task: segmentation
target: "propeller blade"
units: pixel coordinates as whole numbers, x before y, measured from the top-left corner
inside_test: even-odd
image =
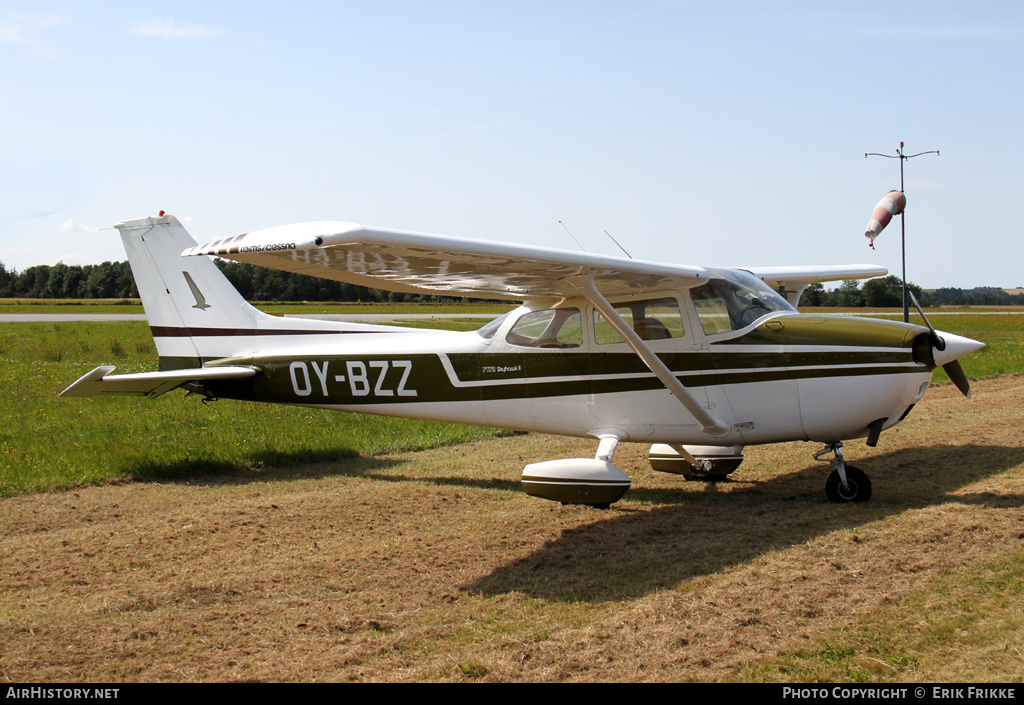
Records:
[[[969,382],[958,360],[954,360],[943,365],[942,366],[950,379],[955,385],[968,399],[972,398],[972,394]]]
[[[946,338],[939,336],[922,309],[912,292],[908,288],[908,293],[912,302],[930,330],[933,352],[936,362],[940,363],[950,379],[966,398],[971,399],[972,395],[970,384],[957,358],[984,346],[977,341],[945,333]],[[943,364],[942,359],[950,360]]]

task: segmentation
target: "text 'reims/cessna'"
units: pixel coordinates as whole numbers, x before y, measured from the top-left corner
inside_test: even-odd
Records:
[[[744,446],[799,440],[821,442],[835,467],[825,486],[830,501],[867,501],[871,490],[867,475],[844,462],[842,440],[864,437],[874,446],[881,432],[902,421],[926,392],[934,369],[942,365],[966,395],[970,389],[957,359],[983,346],[979,342],[926,327],[883,320],[797,313],[794,305],[810,283],[885,275],[886,269],[869,265],[733,269],[697,267],[368,227],[342,222],[316,222],[266,229],[198,245],[173,215],[118,223],[159,354],[160,371],[112,376],[113,366],[97,367],[62,392],[63,396],[136,395],[154,397],[179,387],[213,398],[240,399],[596,438],[596,457],[553,460],[526,466],[521,480],[528,494],[561,502],[608,506],[630,489],[630,479],[611,462],[619,442],[650,442],[652,468],[696,479],[722,479],[740,465]],[[510,300],[523,304],[472,333],[275,317],[256,310],[229,284],[209,255],[390,291]]]

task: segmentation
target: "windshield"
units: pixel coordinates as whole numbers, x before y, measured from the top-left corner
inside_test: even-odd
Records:
[[[760,279],[748,272],[740,270],[709,268],[712,278],[705,284],[691,290],[691,296],[705,333],[709,335],[737,330],[747,327],[766,315],[778,312],[796,312],[795,308]]]
[[[477,330],[477,334],[481,337],[487,340],[491,339],[505,320],[513,311],[509,311],[499,316],[482,327]]]

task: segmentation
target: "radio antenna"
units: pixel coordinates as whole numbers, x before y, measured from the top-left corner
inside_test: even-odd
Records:
[[[616,239],[606,230],[604,230],[605,233],[631,260],[633,258]]]
[[[585,248],[578,241],[560,219],[559,223],[565,230],[581,250],[582,251],[586,252]]]

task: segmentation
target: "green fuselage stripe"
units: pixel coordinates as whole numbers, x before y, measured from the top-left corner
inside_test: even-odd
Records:
[[[248,364],[256,366],[260,373],[248,379],[207,382],[210,392],[220,397],[284,403],[347,405],[369,405],[417,402],[423,403],[540,398],[653,390],[664,386],[633,353],[528,353],[399,354],[253,358]],[[929,366],[914,363],[911,351],[859,351],[846,349],[824,352],[736,352],[700,351],[659,355],[684,386],[693,388],[769,381],[861,376],[893,375],[932,371]]]

